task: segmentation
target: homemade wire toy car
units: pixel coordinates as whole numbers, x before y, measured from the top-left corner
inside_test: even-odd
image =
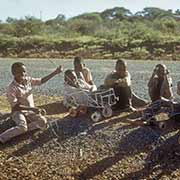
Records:
[[[64,102],[65,106],[70,108],[75,107],[83,107],[92,108],[91,119],[95,122],[99,121],[102,117],[102,116],[106,118],[112,116],[112,108],[111,108],[116,102],[117,98],[115,95],[114,89],[113,88],[107,89],[102,89],[92,92],[87,91],[82,89],[76,88],[76,91],[71,93],[65,93],[64,96]]]

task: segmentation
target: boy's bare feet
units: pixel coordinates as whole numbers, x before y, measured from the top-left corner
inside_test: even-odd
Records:
[[[69,115],[72,117],[77,117],[78,113],[78,111],[76,107],[71,107],[69,110]]]

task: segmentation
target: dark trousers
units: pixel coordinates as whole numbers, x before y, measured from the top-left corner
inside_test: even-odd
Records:
[[[123,109],[127,108],[131,105],[131,101],[132,93],[131,89],[128,85],[128,87],[122,87],[116,86],[114,87],[115,95],[119,98],[116,103],[112,108],[115,110],[118,109]]]

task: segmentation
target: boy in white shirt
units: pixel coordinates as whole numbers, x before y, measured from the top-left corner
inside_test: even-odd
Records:
[[[16,124],[17,125],[13,127],[0,134],[0,143],[4,143],[12,138],[24,133],[38,128],[42,128],[46,127],[47,120],[44,116],[40,115],[40,109],[34,106],[34,101],[32,91],[33,86],[38,86],[46,82],[52,78],[56,75],[62,72],[62,67],[60,66],[54,71],[48,75],[42,78],[33,78],[28,76],[26,67],[23,63],[19,62],[15,62],[11,67],[11,70],[14,77],[13,81],[11,83],[7,89],[7,97],[9,102],[11,106],[12,114],[12,119]]]
[[[78,79],[76,73],[72,70],[67,70],[65,71],[64,84],[64,104],[67,108],[69,106],[68,103],[68,98],[71,97],[74,99],[75,103],[77,106],[80,105],[86,106],[88,102],[88,97],[89,93],[94,91],[94,86],[89,84],[85,81],[82,79]]]

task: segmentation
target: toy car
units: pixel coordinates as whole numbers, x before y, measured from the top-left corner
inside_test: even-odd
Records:
[[[70,108],[70,111],[72,111],[71,108],[78,107],[83,107],[92,108],[93,110],[93,112],[91,114],[91,119],[95,122],[99,121],[102,117],[102,116],[107,118],[108,117],[112,116],[112,108],[111,108],[116,102],[117,97],[115,95],[114,90],[113,88],[107,89],[101,89],[97,91],[91,92],[84,90],[76,88],[76,91],[75,91],[71,93],[66,93],[64,96],[64,103],[66,107]]]

